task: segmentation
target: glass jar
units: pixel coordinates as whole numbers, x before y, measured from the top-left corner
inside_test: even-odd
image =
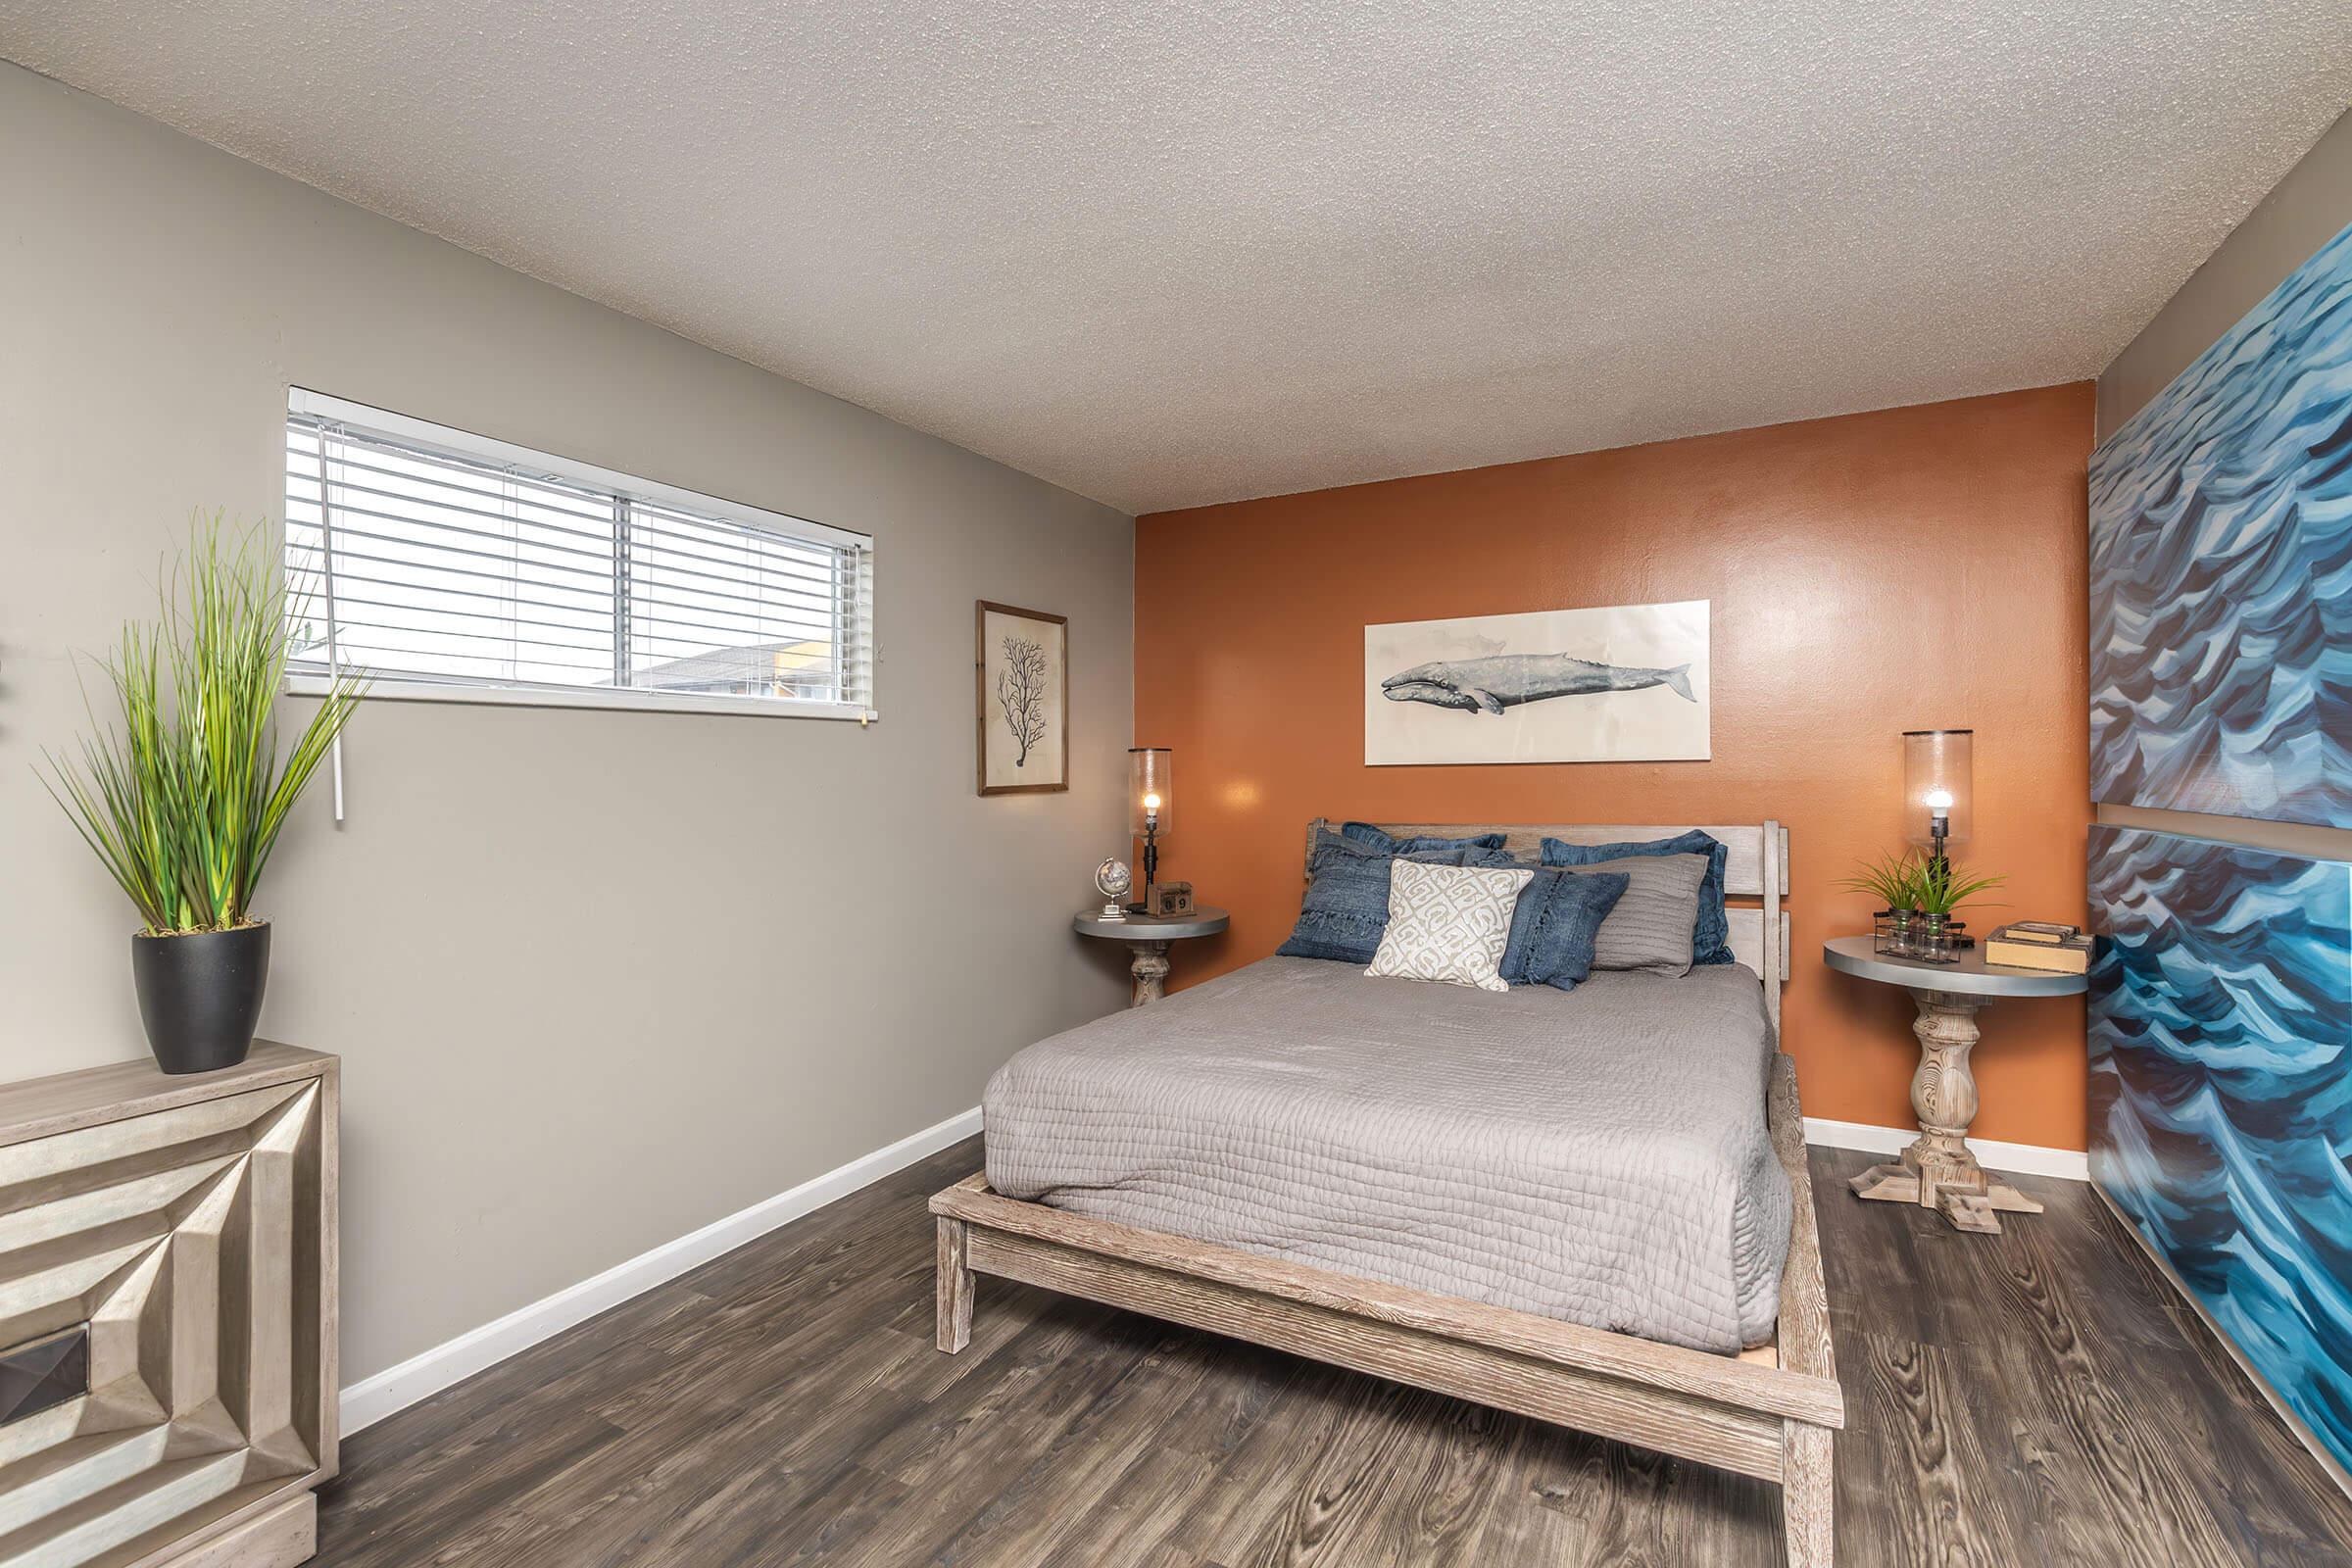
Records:
[[[1874,917],[1874,953],[1880,956],[1909,956],[1910,929],[1913,913],[1908,910],[1888,908],[1878,911]]]
[[[1911,956],[1921,961],[1936,963],[1957,963],[1968,941],[1964,935],[1965,923],[1945,914],[1921,912],[1913,915]]]

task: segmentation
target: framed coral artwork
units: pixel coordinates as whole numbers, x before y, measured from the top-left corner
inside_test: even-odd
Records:
[[[1066,617],[979,600],[976,611],[977,786],[980,796],[1065,791],[1068,787],[1068,685]]]

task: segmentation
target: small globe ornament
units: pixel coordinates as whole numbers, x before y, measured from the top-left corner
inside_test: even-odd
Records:
[[[1107,858],[1099,865],[1095,878],[1096,886],[1108,902],[1099,917],[1107,920],[1124,918],[1123,897],[1132,887],[1132,875],[1127,865],[1116,858]]]

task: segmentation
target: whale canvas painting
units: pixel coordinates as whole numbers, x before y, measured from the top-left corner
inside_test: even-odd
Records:
[[[1365,629],[1365,760],[1368,765],[1678,760],[1706,760],[1711,755],[1708,600],[1368,625]]]

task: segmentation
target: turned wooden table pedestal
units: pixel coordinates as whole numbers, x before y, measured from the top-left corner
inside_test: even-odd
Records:
[[[2086,977],[1986,966],[1978,948],[1967,951],[1956,963],[1940,964],[1875,954],[1871,936],[1857,936],[1825,942],[1823,958],[1833,968],[1863,979],[1909,989],[1920,1013],[1914,1026],[1922,1056],[1912,1083],[1912,1103],[1921,1134],[1893,1162],[1878,1165],[1851,1180],[1852,1191],[1865,1200],[1913,1203],[1940,1211],[1956,1229],[1998,1234],[2000,1212],[2039,1213],[2043,1206],[1983,1169],[1965,1137],[1980,1102],[1969,1057],[1981,1035],[1976,1015],[1997,999],[2071,996],[2086,990]]]
[[[1170,966],[1168,955],[1172,940],[1216,934],[1228,928],[1229,916],[1223,908],[1204,906],[1185,915],[1161,917],[1130,912],[1120,919],[1107,918],[1098,909],[1082,911],[1073,917],[1073,929],[1085,936],[1129,943],[1133,953],[1131,967],[1135,987],[1130,1006],[1137,1007],[1160,999]]]

